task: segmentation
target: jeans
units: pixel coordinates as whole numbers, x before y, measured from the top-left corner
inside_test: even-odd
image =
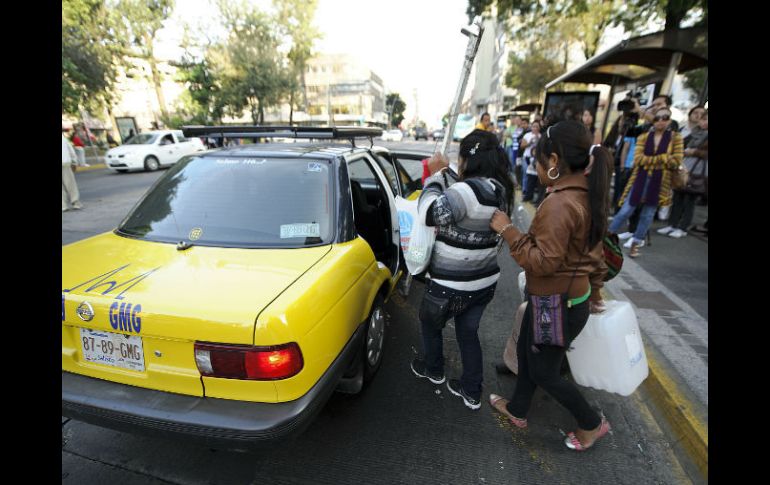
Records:
[[[617,206],[618,201],[619,201],[631,173],[631,169],[623,168],[616,168],[615,175],[615,180],[613,196],[612,202],[613,206]]]
[[[646,205],[642,205],[639,220],[633,236],[635,243],[639,244],[644,241],[646,233],[651,225],[657,210],[657,206]],[[630,206],[630,194],[626,199],[620,211],[614,217],[608,229],[609,232],[617,234],[621,227],[634,213],[638,206]]]
[[[596,429],[601,423],[601,417],[588,403],[574,383],[561,378],[560,373],[561,366],[566,354],[566,349],[561,347],[546,345],[537,346],[537,352],[533,351],[532,338],[532,312],[529,303],[521,327],[521,331],[517,345],[518,361],[518,376],[515,392],[506,409],[514,416],[523,419],[527,416],[535,390],[540,386],[575,417],[580,428],[586,430]],[[566,316],[568,333],[567,338],[567,346],[576,338],[587,322],[589,315],[589,302],[584,302],[569,309]]]
[[[481,344],[478,335],[479,326],[483,311],[494,296],[496,284],[481,290],[473,291],[461,291],[445,287],[429,280],[426,286],[426,292],[430,289],[432,296],[444,296],[450,300],[444,321],[454,317],[456,336],[461,355],[463,370],[460,381],[463,390],[471,397],[479,399],[481,395],[483,376],[483,364]],[[443,325],[421,319],[421,326],[426,367],[433,374],[443,375],[444,371],[443,340]],[[467,306],[457,311],[457,306],[454,302],[467,299]]]
[[[634,232],[634,242],[638,244],[642,243],[648,230],[651,225],[657,210],[657,206],[642,204],[641,212],[637,226]],[[634,213],[638,206],[631,206],[630,201],[634,192],[633,188],[628,194],[620,211],[614,217],[608,229],[609,232],[617,234],[622,224],[626,222]],[[645,182],[642,192],[644,194],[649,186],[650,177]]]
[[[538,186],[539,181],[537,175],[525,174],[525,182],[523,192],[523,201],[529,201],[533,200],[534,194]]]
[[[694,214],[694,209],[698,194],[693,194],[674,190],[673,205],[669,221],[669,225],[684,231],[691,225]]]

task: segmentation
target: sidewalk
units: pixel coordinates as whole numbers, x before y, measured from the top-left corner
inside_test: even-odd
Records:
[[[707,308],[703,316],[675,293],[691,289],[680,285],[668,287],[661,282],[666,271],[673,270],[656,259],[674,259],[677,252],[686,252],[697,257],[703,253],[703,244],[708,244],[708,237],[692,233],[679,241],[653,232],[667,223],[656,221],[652,227],[652,245],[645,249],[641,258],[632,259],[625,253],[623,267],[618,276],[602,289],[606,299],[629,301],[634,306],[644,342],[649,366],[649,375],[641,387],[654,406],[656,417],[672,436],[675,450],[688,458],[703,476],[708,476],[708,331]],[[693,224],[702,224],[708,217],[708,206],[697,206]],[[527,227],[536,209],[529,203],[518,204],[528,216]],[[707,276],[707,259],[698,270]],[[693,285],[702,284],[703,280],[694,280]],[[707,293],[696,298],[707,300]],[[688,294],[691,301],[694,297]]]
[[[92,157],[86,157],[86,162],[89,166],[88,167],[78,166],[77,168],[77,172],[88,171],[93,170],[102,169],[106,168],[104,156],[94,156]]]

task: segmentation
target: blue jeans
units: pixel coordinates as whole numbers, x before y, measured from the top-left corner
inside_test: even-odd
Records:
[[[511,163],[511,167],[512,171],[515,170],[516,164],[516,156],[517,154],[512,145],[506,148],[506,149],[509,159]]]
[[[481,290],[473,291],[461,291],[445,287],[429,280],[424,291],[439,301],[447,300],[440,315],[428,319],[423,311],[425,300],[421,306],[420,315],[425,360],[427,369],[433,374],[444,375],[443,327],[447,320],[454,318],[456,336],[461,355],[463,370],[460,380],[463,390],[470,396],[478,399],[481,395],[483,376],[483,364],[481,344],[478,335],[479,323],[485,308],[494,296],[496,284]]]
[[[638,223],[633,237],[635,243],[639,244],[644,241],[645,236],[648,230],[651,225],[657,210],[657,206],[643,205]],[[614,217],[608,229],[609,232],[617,234],[621,227],[633,214],[637,207],[630,204],[631,194],[629,193],[620,211]]]

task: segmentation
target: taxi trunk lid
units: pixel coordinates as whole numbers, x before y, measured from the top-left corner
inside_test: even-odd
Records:
[[[187,394],[202,394],[202,387],[194,356],[194,341],[254,345],[255,324],[259,313],[329,251],[331,246],[295,249],[244,249],[195,246],[179,252],[174,244],[164,244],[126,238],[111,233],[105,234],[63,247],[62,270],[62,366],[64,370],[140,386]],[[84,338],[91,339],[93,331],[100,332],[120,344],[124,340],[110,335],[140,337],[144,371],[133,366],[108,365],[88,359],[84,345],[101,343],[99,338],[82,343]]]

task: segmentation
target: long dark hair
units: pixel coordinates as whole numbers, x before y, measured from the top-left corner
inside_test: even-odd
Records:
[[[561,167],[568,167],[571,172],[583,171],[588,167],[591,158],[592,136],[581,122],[566,120],[550,126],[536,147],[536,157],[538,162],[543,168],[548,169],[548,159],[554,152],[557,156]],[[612,166],[612,157],[606,148],[599,146],[595,146],[592,153],[593,161],[588,178],[589,204],[591,213],[591,226],[589,236],[589,243],[592,248],[602,240],[606,231],[609,202],[609,183]]]
[[[505,200],[507,204],[507,213],[511,213],[514,202],[514,186],[510,175],[511,171],[510,160],[504,149],[500,147],[496,134],[484,130],[476,129],[460,141],[459,155],[463,158],[464,162],[461,179],[467,179],[473,177],[482,177],[493,178],[502,184],[505,189]]]

